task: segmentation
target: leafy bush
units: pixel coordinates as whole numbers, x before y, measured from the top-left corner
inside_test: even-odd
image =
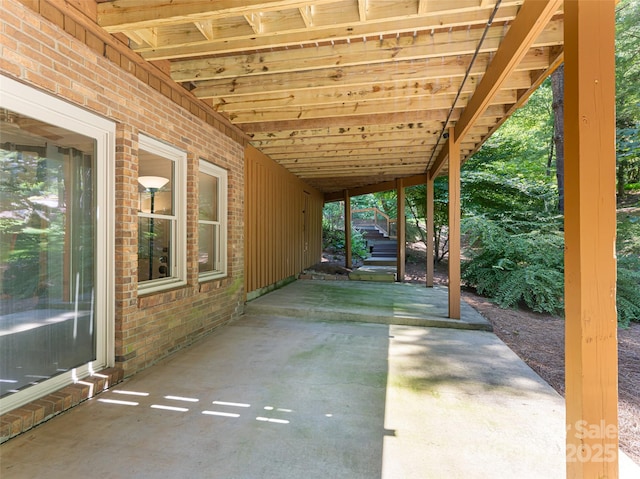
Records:
[[[331,228],[328,225],[323,223],[323,250],[330,251],[336,253],[345,254],[345,234],[343,230]],[[351,243],[351,251],[353,256],[357,258],[363,259],[368,256],[368,251],[366,241],[362,234],[356,230],[352,228]]]
[[[640,322],[640,257],[633,255],[623,255],[618,258],[617,273],[617,300],[618,322],[620,326],[624,327],[628,326],[631,321]]]
[[[538,230],[516,234],[510,233],[500,222],[480,216],[474,216],[464,220],[462,224],[463,233],[467,235],[468,245],[467,254],[469,259],[462,264],[462,277],[466,284],[475,287],[478,293],[492,298],[502,307],[513,307],[523,303],[536,312],[560,313],[563,309],[563,268],[564,243],[562,235],[556,232]]]

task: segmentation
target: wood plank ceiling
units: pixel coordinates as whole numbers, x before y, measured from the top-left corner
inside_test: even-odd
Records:
[[[374,185],[399,178],[424,174],[440,157],[438,171],[446,172],[444,132],[450,127],[461,127],[463,162],[486,138],[513,111],[562,60],[563,24],[562,1],[554,1],[524,0],[266,0],[112,0],[98,4],[98,23],[109,32],[125,34],[132,48],[149,61],[169,60],[171,77],[244,130],[255,147],[325,194]],[[457,125],[462,116],[465,125]]]

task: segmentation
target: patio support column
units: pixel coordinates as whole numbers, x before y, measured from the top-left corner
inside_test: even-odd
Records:
[[[567,478],[618,478],[618,389],[615,238],[616,232],[616,182],[615,119],[614,0],[590,1],[565,1],[564,53],[565,69],[565,275],[566,337],[565,341],[567,454]]]
[[[448,224],[449,243],[448,264],[448,272],[449,318],[454,319],[460,319],[460,230],[460,145],[455,137],[455,130],[453,126],[449,129],[448,144],[448,153],[449,157],[448,168],[448,211],[449,215]]]
[[[396,226],[397,230],[397,282],[404,282],[405,270],[406,246],[406,232],[405,209],[405,191],[402,177],[396,180],[397,196],[397,222]]]
[[[434,179],[428,171],[426,174],[426,287],[433,287],[434,273],[434,192]]]
[[[344,217],[345,239],[345,266],[348,270],[352,268],[352,240],[351,235],[352,225],[351,212],[349,191],[344,189]]]

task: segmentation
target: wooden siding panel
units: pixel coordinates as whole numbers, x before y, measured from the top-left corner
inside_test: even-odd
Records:
[[[320,261],[322,248],[322,217],[323,197],[319,192],[303,182],[255,148],[248,146],[245,150],[245,248],[246,253],[245,270],[245,291],[249,293],[274,284],[284,279],[299,274],[303,269]],[[306,213],[308,232],[304,233]],[[305,236],[308,241],[305,252]],[[307,209],[305,214],[305,200]]]

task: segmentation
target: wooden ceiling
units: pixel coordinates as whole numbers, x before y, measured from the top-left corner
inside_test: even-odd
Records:
[[[168,60],[172,77],[247,133],[252,145],[325,194],[358,188],[362,191],[401,177],[446,172],[445,133],[453,126],[461,143],[463,162],[562,60],[563,21],[561,0],[376,0],[112,0],[98,4],[98,23],[109,32],[125,34],[132,48],[149,61]]]

